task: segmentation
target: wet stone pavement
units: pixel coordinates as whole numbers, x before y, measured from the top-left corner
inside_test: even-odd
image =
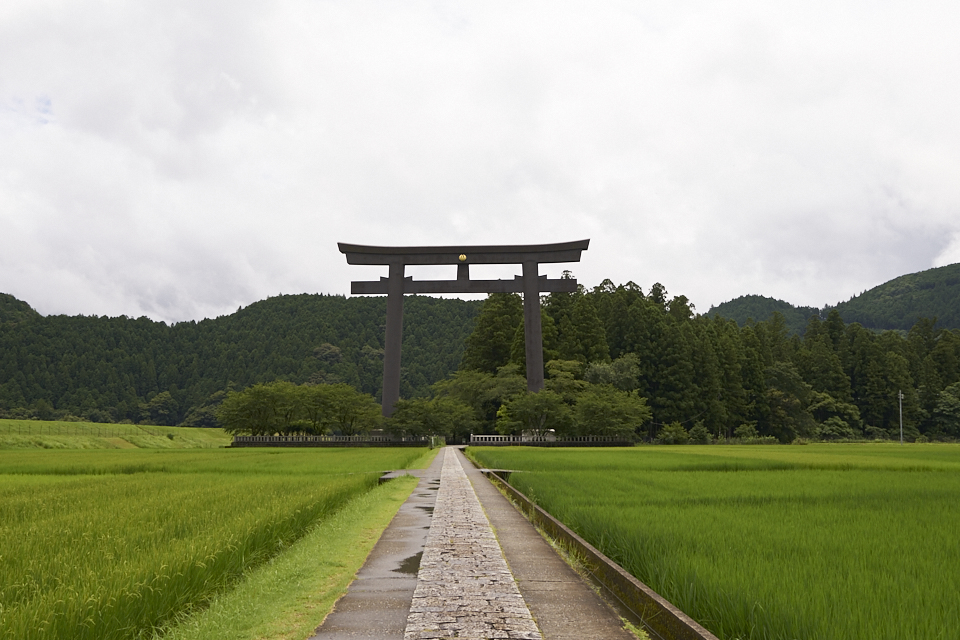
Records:
[[[429,469],[406,472],[420,477],[420,482],[388,526],[348,590],[309,640],[427,640],[442,639],[632,640],[633,636],[623,628],[619,616],[582,581],[530,524],[454,447],[446,447],[437,455]],[[495,537],[491,522],[501,539]]]
[[[440,482],[443,456],[439,454],[428,469],[406,472],[420,477],[420,481],[409,498],[401,507],[375,546],[345,595],[341,598],[310,640],[399,640],[403,638],[412,598],[417,585],[417,575],[431,522]]]
[[[446,448],[444,454],[441,481],[431,526],[424,550],[403,640],[423,640],[443,638],[485,639],[498,638],[538,640],[542,637],[520,593],[478,499],[453,448]]]

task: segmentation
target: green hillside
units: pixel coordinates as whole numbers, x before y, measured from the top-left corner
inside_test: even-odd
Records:
[[[783,315],[787,326],[791,333],[802,335],[811,316],[820,314],[820,310],[813,307],[797,307],[785,301],[758,295],[745,295],[721,304],[710,309],[706,315],[721,317],[734,320],[742,327],[750,320],[757,321],[768,321],[776,311]]]
[[[41,316],[30,305],[8,294],[0,293],[0,324],[14,324],[38,318]]]
[[[832,307],[821,310],[814,307],[796,307],[788,302],[758,295],[743,296],[710,308],[708,315],[733,319],[742,327],[750,320],[759,321],[768,320],[775,311],[782,314],[791,332],[802,335],[811,316],[817,315],[824,319],[832,309],[836,309],[846,323],[858,323],[869,329],[907,331],[921,318],[937,319],[937,326],[946,329],[960,329],[960,264],[954,264],[899,277]]]
[[[345,382],[374,395],[380,394],[386,304],[384,297],[356,298],[306,294],[271,297],[224,317],[168,325],[144,317],[42,316],[9,295],[0,301],[0,416],[54,418],[77,416],[93,421],[147,420],[155,424],[178,424],[185,420],[203,423],[201,408],[222,396],[224,390],[280,379],[296,382]],[[407,398],[425,394],[428,386],[457,370],[466,337],[471,332],[481,302],[410,296],[405,297],[401,392]]]
[[[837,305],[836,309],[847,323],[857,322],[868,328],[907,330],[920,318],[938,318],[938,327],[950,329],[960,328],[960,263],[902,276],[874,288]]]

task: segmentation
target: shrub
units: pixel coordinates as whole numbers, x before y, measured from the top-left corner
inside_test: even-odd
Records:
[[[673,422],[663,427],[657,436],[655,441],[660,444],[683,444],[687,443],[689,439],[689,435],[685,428],[678,422]]]
[[[868,439],[875,440],[884,440],[888,438],[888,434],[887,431],[879,427],[871,426],[867,426],[864,430],[865,435]]]
[[[823,422],[816,431],[821,440],[849,440],[858,438],[860,434],[844,420],[836,416],[832,416]]]
[[[710,444],[712,441],[712,435],[702,422],[697,422],[691,429],[689,433],[689,440],[691,444]]]
[[[741,439],[757,439],[759,436],[754,423],[744,423],[735,429],[734,436]]]

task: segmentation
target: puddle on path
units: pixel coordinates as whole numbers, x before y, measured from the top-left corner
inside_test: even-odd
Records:
[[[434,507],[432,506],[423,506],[419,505],[415,507],[418,509],[421,509],[427,512],[432,516],[432,515],[434,511]]]
[[[414,575],[418,574],[423,552],[422,550],[416,554],[403,560],[400,564],[398,568],[393,570],[395,572]]]

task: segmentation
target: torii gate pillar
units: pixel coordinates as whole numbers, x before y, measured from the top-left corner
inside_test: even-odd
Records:
[[[390,416],[399,397],[403,302],[403,295],[409,293],[522,293],[524,301],[524,320],[527,385],[529,391],[536,392],[544,389],[541,316],[539,294],[543,292],[571,292],[577,289],[576,279],[549,279],[538,274],[540,263],[579,262],[581,253],[588,248],[589,239],[566,243],[539,245],[461,246],[431,247],[377,247],[338,243],[340,251],[346,255],[348,264],[385,265],[389,267],[389,277],[374,281],[353,281],[350,290],[354,294],[387,294],[387,316],[385,336],[382,407],[383,416]],[[469,280],[469,264],[522,264],[522,275],[510,280]],[[405,275],[405,265],[447,265],[458,264],[457,279],[448,281],[415,281]]]
[[[528,261],[522,264],[523,284],[524,319],[525,348],[527,383],[528,391],[537,392],[544,388],[544,368],[542,342],[541,307],[540,309],[538,266],[537,262]]]

